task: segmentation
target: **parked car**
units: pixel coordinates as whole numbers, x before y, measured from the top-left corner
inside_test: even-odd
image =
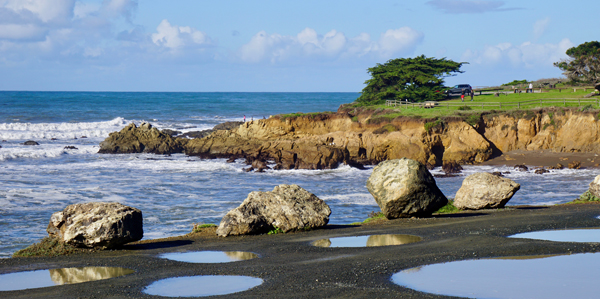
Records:
[[[464,90],[464,94],[467,95],[471,93],[472,89],[472,87],[468,84],[458,84],[460,85],[456,85],[450,89],[446,91],[446,92],[448,96],[457,95],[461,95],[463,92]]]

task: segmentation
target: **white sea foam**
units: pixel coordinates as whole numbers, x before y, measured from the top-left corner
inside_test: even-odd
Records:
[[[58,143],[48,144],[43,144],[36,146],[28,146],[20,144],[8,143],[2,143],[3,148],[0,148],[0,161],[23,158],[33,159],[46,158],[54,158],[66,155],[79,155],[96,153],[98,150],[98,146],[92,145],[85,145],[77,144],[75,149],[66,149],[67,144]]]
[[[373,197],[370,193],[350,193],[348,194],[337,194],[321,196],[321,199],[327,202],[336,201],[342,204],[363,205],[367,205],[372,206],[377,204]]]
[[[0,139],[5,140],[30,140],[49,139],[70,140],[84,136],[89,138],[92,137],[107,137],[109,133],[122,129],[129,121],[119,117],[109,121],[99,122],[82,122],[46,123],[0,123]]]

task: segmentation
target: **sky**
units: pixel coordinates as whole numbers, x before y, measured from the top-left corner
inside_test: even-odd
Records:
[[[462,73],[446,78],[446,85],[495,86],[515,80],[532,80],[561,77],[561,71],[552,64],[566,58],[565,50],[588,41],[600,40],[599,1],[517,0],[433,0],[429,1],[387,0],[366,1],[348,0],[304,0],[300,1],[254,0],[0,0],[0,90],[61,91],[159,91],[240,92],[360,92],[369,76],[367,69],[391,59],[424,56],[463,62]]]

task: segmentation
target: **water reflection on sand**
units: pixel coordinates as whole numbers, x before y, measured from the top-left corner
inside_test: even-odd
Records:
[[[311,243],[313,246],[322,247],[374,247],[381,246],[402,245],[422,241],[421,237],[412,235],[394,234],[384,234],[382,235],[354,236],[350,237],[341,237],[317,240]]]
[[[182,262],[195,263],[222,263],[239,261],[252,259],[259,258],[257,254],[251,252],[233,251],[194,251],[192,252],[183,252],[167,253],[159,255],[160,258],[163,258]]]
[[[75,268],[66,268],[43,270],[29,271],[12,273],[0,275],[0,291],[10,291],[46,287],[67,284],[72,284],[107,279],[131,274],[135,271],[127,268],[110,267],[79,267]]]

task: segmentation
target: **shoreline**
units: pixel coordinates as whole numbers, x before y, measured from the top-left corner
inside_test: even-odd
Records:
[[[264,284],[246,291],[227,296],[237,298],[278,297],[286,293],[289,297],[386,298],[449,298],[445,296],[423,293],[393,284],[390,279],[395,272],[428,264],[481,258],[600,252],[598,243],[555,242],[505,237],[517,233],[540,230],[593,227],[599,227],[600,204],[591,203],[543,207],[521,206],[498,210],[487,210],[438,215],[428,218],[386,220],[361,226],[329,225],[321,229],[286,234],[242,236],[220,238],[208,232],[164,239],[142,241],[126,246],[121,250],[103,251],[54,257],[0,259],[0,273],[67,267],[96,266],[123,267],[133,269],[135,273],[122,277],[91,282],[0,293],[5,298],[109,297],[114,298],[156,298],[143,293],[144,287],[157,280],[171,277],[199,275],[245,275],[264,279]],[[311,246],[310,242],[324,238],[373,234],[408,234],[423,237],[422,241],[405,245],[357,248],[323,248]],[[196,264],[179,262],[158,258],[159,254],[171,252],[200,251],[203,250],[248,251],[259,255],[258,259],[220,264]]]

